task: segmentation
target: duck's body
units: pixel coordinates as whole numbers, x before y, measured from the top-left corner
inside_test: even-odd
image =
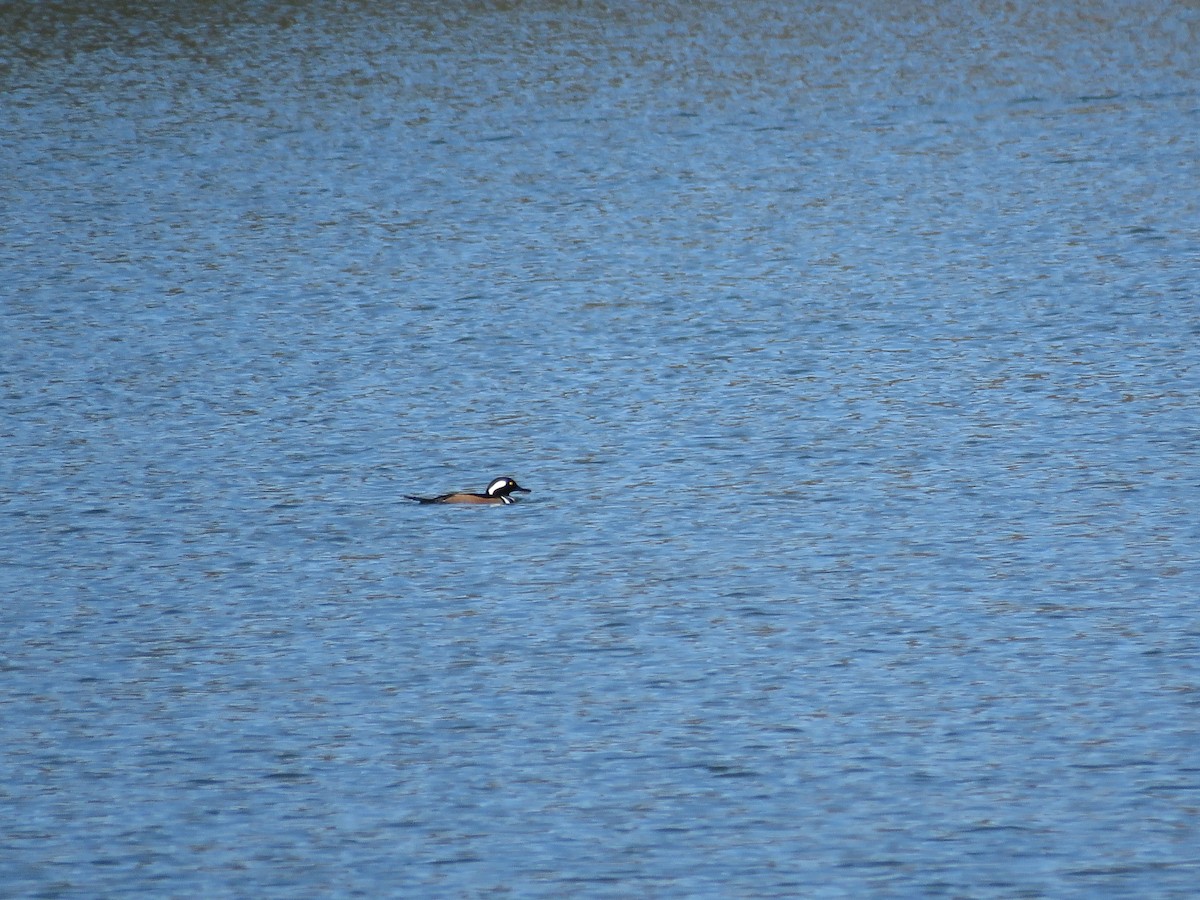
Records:
[[[452,504],[483,504],[494,505],[515,503],[516,499],[510,495],[516,492],[530,494],[530,490],[519,486],[515,480],[507,476],[494,479],[487,487],[484,493],[453,492],[435,497],[427,498],[408,495],[407,498],[425,504],[441,503]]]

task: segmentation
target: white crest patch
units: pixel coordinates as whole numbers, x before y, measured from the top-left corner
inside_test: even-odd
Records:
[[[488,486],[485,493],[490,496],[494,496],[497,492],[505,487],[510,483],[510,479],[507,477],[503,477],[493,480]]]

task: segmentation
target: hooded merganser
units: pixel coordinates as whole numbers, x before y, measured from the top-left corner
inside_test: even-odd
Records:
[[[517,501],[510,495],[515,492],[530,493],[531,491],[518,485],[516,481],[509,476],[495,478],[487,487],[484,494],[460,492],[450,493],[430,498],[426,498],[407,495],[407,499],[414,500],[424,504],[439,503],[464,504],[511,504]]]

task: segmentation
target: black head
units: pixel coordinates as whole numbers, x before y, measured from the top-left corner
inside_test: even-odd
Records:
[[[515,492],[526,493],[530,493],[530,490],[522,487],[511,477],[504,476],[496,478],[488,485],[485,492],[488,497],[499,497],[506,503],[511,503],[515,501],[509,495]]]

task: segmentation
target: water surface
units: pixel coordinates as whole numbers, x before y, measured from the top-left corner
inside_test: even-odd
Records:
[[[6,810],[0,888],[6,896],[821,896],[1191,896],[1200,877],[1197,578],[1200,572],[1196,161],[1200,16],[1186,4],[830,5],[750,4],[218,4],[12,5],[1,14],[0,456],[0,790]],[[433,508],[404,503],[403,495],[481,488],[506,473],[535,491],[515,508]]]

